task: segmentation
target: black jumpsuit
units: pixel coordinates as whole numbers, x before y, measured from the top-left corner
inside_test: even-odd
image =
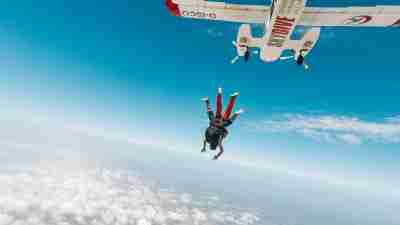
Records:
[[[208,129],[207,127],[205,134],[206,140],[210,145],[210,149],[214,151],[217,147],[221,139],[223,139],[228,135],[228,131],[226,127],[230,126],[236,118],[236,114],[233,116],[228,120],[224,120],[222,126],[216,125],[215,120],[214,114],[211,110],[210,112],[209,110],[208,115],[210,123]]]

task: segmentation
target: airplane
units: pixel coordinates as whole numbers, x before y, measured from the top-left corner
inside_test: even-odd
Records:
[[[165,0],[166,7],[172,15],[180,17],[242,23],[239,29],[236,41],[232,42],[237,51],[237,56],[230,62],[233,64],[242,56],[247,63],[252,53],[250,48],[256,48],[260,49],[254,53],[259,54],[261,60],[267,63],[273,62],[278,60],[293,59],[297,65],[302,66],[306,69],[310,68],[305,62],[305,58],[313,48],[319,39],[321,27],[400,27],[400,6],[381,6],[381,5],[366,7],[306,7],[307,0],[272,0],[271,5],[255,5],[233,4],[204,0]],[[297,25],[310,27],[299,40],[292,40],[291,36]],[[250,24],[263,24],[265,31],[262,37],[253,37]],[[285,50],[289,50],[291,56],[281,56]]]

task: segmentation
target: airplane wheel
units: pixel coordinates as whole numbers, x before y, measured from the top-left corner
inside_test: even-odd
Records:
[[[247,62],[249,61],[250,56],[250,52],[248,49],[245,53],[244,57],[244,61]]]
[[[300,54],[297,59],[296,61],[297,65],[301,66],[302,64],[303,66],[304,61],[304,57]]]

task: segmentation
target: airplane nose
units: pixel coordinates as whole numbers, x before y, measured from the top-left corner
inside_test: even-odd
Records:
[[[168,10],[171,14],[175,16],[179,16],[181,15],[180,12],[178,4],[174,3],[173,0],[165,0],[165,4]]]

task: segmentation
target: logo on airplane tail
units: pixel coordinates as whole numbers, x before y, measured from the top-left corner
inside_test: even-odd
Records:
[[[349,18],[343,22],[345,23],[343,24],[350,25],[357,25],[355,24],[359,25],[367,23],[371,21],[372,20],[372,16],[364,15],[359,15],[361,16],[356,16]]]

